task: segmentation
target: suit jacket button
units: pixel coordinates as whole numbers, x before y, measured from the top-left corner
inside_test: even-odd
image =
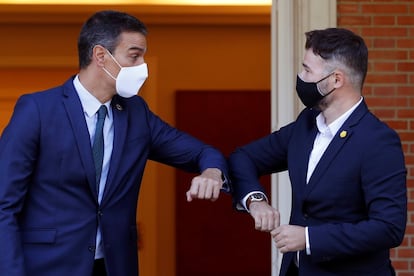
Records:
[[[103,214],[104,213],[100,210],[98,210],[98,214],[97,212],[98,216],[100,216],[100,218]]]
[[[303,217],[306,221],[309,217],[310,216],[306,213],[305,214],[304,212]]]
[[[88,249],[90,252],[95,252],[96,247],[94,246],[89,246]]]

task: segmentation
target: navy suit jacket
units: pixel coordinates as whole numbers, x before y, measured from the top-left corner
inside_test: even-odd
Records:
[[[318,276],[329,275],[394,275],[389,256],[389,248],[396,247],[402,242],[406,224],[407,209],[406,186],[406,170],[400,140],[397,134],[374,116],[363,101],[355,110],[339,130],[321,158],[307,185],[306,180],[308,161],[317,132],[315,119],[319,112],[306,108],[298,117],[296,121],[267,136],[238,149],[230,157],[230,168],[235,200],[239,201],[248,193],[255,190],[264,191],[257,179],[261,175],[288,170],[292,189],[292,208],[290,220],[291,225],[308,226],[311,254],[307,255],[305,251],[300,251],[300,275]],[[285,275],[296,253],[284,253],[280,275]]]
[[[90,139],[82,107],[71,78],[62,86],[42,92],[22,96],[17,103],[10,122],[1,136],[0,145],[0,274],[11,276],[33,275],[38,276],[86,276],[92,273],[97,226],[99,221],[103,238],[106,263],[109,275],[120,276],[138,275],[136,209],[141,180],[147,159],[153,160],[192,172],[199,172],[211,167],[219,168],[226,174],[226,160],[217,150],[186,134],[168,125],[150,111],[144,100],[137,96],[127,99],[115,96],[111,103],[114,119],[114,144],[106,186],[101,204],[98,204],[95,182],[95,172]]]

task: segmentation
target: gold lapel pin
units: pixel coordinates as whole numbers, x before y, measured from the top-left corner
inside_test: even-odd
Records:
[[[340,136],[341,138],[345,138],[347,135],[347,131],[343,130],[342,132],[341,130]]]
[[[121,105],[120,104],[116,104],[116,106],[115,106],[117,110],[122,111],[123,109]]]

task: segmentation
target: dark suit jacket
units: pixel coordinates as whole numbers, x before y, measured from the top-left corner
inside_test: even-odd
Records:
[[[396,247],[402,242],[406,224],[407,205],[406,192],[406,172],[400,140],[397,134],[369,112],[364,100],[341,127],[321,158],[307,185],[306,178],[309,157],[317,131],[315,119],[319,112],[306,109],[298,116],[297,120],[266,137],[253,142],[239,149],[230,156],[230,164],[235,200],[238,201],[249,192],[255,190],[263,190],[257,179],[261,175],[288,170],[292,188],[292,207],[290,224],[295,225],[308,226],[311,251],[311,255],[307,255],[304,251],[300,252],[300,275],[377,275],[392,275],[393,271],[389,258],[389,248]],[[296,253],[288,253],[284,255],[280,274],[284,276]]]
[[[199,172],[210,167],[216,167],[226,173],[226,160],[217,150],[171,127],[151,112],[143,99],[137,96],[127,99],[115,96],[111,102],[114,119],[114,144],[106,186],[101,205],[98,205],[95,184],[95,173],[90,140],[81,104],[73,85],[73,79],[69,79],[63,86],[37,93],[22,96],[17,103],[12,117],[0,140],[0,274],[9,276],[26,275],[40,276],[91,275],[93,265],[96,234],[99,221],[103,237],[105,256],[109,275],[118,276],[138,275],[137,251],[136,206],[142,177],[147,158],[193,172]]]

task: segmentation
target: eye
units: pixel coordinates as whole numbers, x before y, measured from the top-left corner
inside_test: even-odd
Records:
[[[144,60],[144,53],[139,53],[132,55],[132,61],[135,62],[139,62],[143,60]]]

